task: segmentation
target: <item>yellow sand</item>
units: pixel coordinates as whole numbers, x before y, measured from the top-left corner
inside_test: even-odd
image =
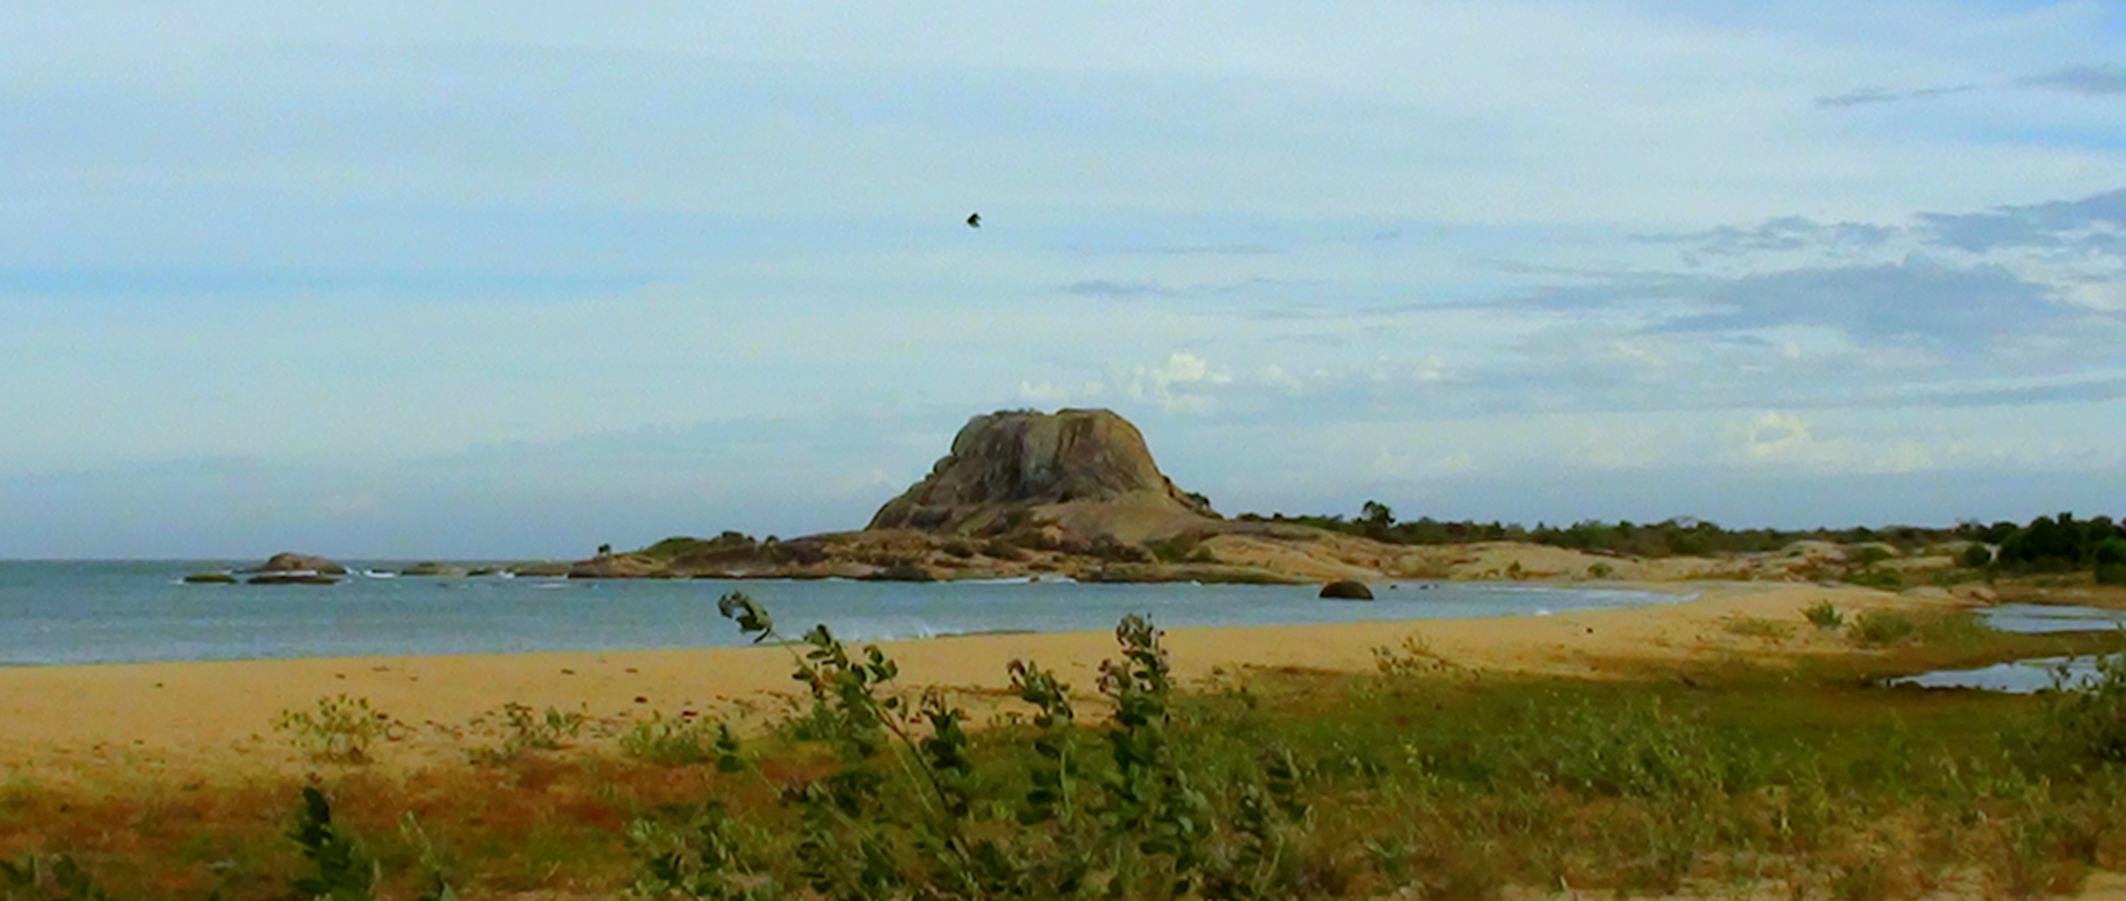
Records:
[[[792,690],[790,651],[780,646],[514,655],[340,658],[0,669],[0,768],[24,775],[122,771],[146,776],[308,766],[270,725],[283,709],[313,709],[321,697],[343,694],[364,699],[402,725],[376,754],[386,766],[462,757],[465,748],[500,735],[494,724],[468,729],[476,717],[510,703],[584,713],[610,731],[655,714],[727,715],[774,707]],[[1174,629],[1166,637],[1178,675],[1189,680],[1240,667],[1371,670],[1374,648],[1411,645],[1454,665],[1473,669],[1600,676],[1733,655],[1773,657],[1837,645],[1838,637],[1807,627],[1798,611],[1825,599],[1845,610],[1959,603],[1941,592],[1894,595],[1860,588],[1759,583],[1636,586],[1675,594],[1673,604],[1527,617],[1292,626]],[[901,664],[902,684],[999,693],[1008,686],[1005,664],[1014,659],[1039,661],[1081,692],[1092,691],[1100,662],[1116,653],[1112,633],[994,635],[884,643],[883,650]],[[1736,617],[1760,617],[1795,626],[1792,637],[1777,640],[1740,635],[1724,626]]]

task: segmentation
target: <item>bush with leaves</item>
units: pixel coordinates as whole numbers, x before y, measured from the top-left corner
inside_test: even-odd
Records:
[[[395,730],[389,715],[372,709],[369,699],[342,694],[320,698],[312,710],[283,710],[272,723],[275,730],[289,734],[291,741],[313,759],[350,764],[367,763],[370,759],[370,750],[377,741],[392,737]]]
[[[549,706],[539,713],[526,705],[509,701],[496,713],[504,723],[505,735],[501,745],[475,748],[468,755],[474,762],[499,765],[509,763],[532,751],[559,750],[580,734],[589,717],[580,712],[565,712]]]

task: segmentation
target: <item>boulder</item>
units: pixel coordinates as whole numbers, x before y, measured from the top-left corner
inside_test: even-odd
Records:
[[[256,585],[336,585],[340,580],[334,577],[313,572],[289,572],[287,573],[269,573],[256,575],[246,580],[247,584]]]
[[[862,577],[866,580],[875,581],[925,582],[938,581],[938,576],[936,571],[918,562],[912,561],[901,561],[890,564]]]
[[[1357,600],[1373,600],[1374,596],[1368,586],[1360,581],[1347,579],[1328,583],[1320,590],[1319,597],[1326,599]]]
[[[931,474],[879,509],[868,527],[873,530],[909,529],[927,532],[991,536],[1052,526],[1081,538],[1103,536],[1129,544],[1202,526],[1216,517],[1206,499],[1180,490],[1158,469],[1139,430],[1119,415],[1102,409],[1065,409],[1049,415],[1035,411],[1005,411],[973,417],[955,436],[949,454],[936,463]]]
[[[400,575],[409,576],[440,576],[456,574],[456,569],[440,562],[429,561],[417,563],[400,571]]]
[[[537,562],[533,563],[522,563],[511,566],[507,570],[511,575],[519,577],[563,577],[569,574],[572,565],[562,562]]]
[[[321,557],[288,552],[282,552],[272,556],[264,564],[251,571],[261,573],[277,573],[306,572],[324,575],[345,575],[349,572],[343,565]]]
[[[635,554],[618,554],[601,556],[571,564],[566,575],[571,579],[620,579],[654,577],[668,570],[664,565],[654,560]]]

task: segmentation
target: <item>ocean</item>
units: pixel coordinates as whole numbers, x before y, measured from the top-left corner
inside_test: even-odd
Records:
[[[1413,581],[1374,584],[1376,602],[1321,601],[1314,586],[1030,583],[905,583],[849,581],[589,580],[484,577],[351,577],[331,586],[184,584],[185,574],[254,566],[256,561],[0,561],[0,665],[51,665],[335,656],[479,654],[730,646],[749,641],[716,610],[720,595],[741,590],[767,607],[783,633],[794,638],[819,622],[847,640],[872,641],[1014,631],[1060,632],[1111,628],[1126,613],[1148,614],[1161,627],[1288,624],[1511,616],[1671,603],[1678,597],[1641,591]],[[396,561],[346,561],[350,569],[391,571],[406,565]]]

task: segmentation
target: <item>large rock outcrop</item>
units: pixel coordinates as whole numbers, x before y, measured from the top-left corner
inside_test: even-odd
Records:
[[[322,557],[291,552],[276,553],[257,568],[249,571],[257,573],[313,573],[321,575],[345,575],[349,572],[343,565]]]
[[[908,529],[966,535],[999,535],[1023,529],[1049,529],[1065,540],[1111,540],[1133,542],[1172,536],[1208,525],[1217,517],[1203,497],[1182,492],[1159,471],[1139,430],[1120,416],[1105,409],[1066,409],[1050,415],[1034,411],[1006,411],[974,417],[954,438],[949,455],[939,460],[929,476],[881,508],[870,523],[870,529]]]

